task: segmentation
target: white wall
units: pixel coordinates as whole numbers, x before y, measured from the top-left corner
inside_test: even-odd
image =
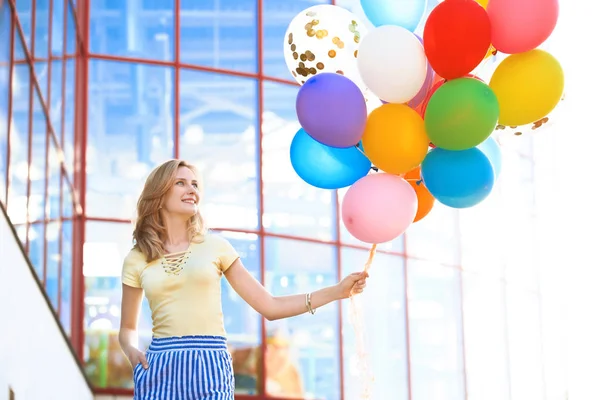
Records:
[[[82,400],[93,399],[92,393],[68,346],[38,285],[5,216],[0,206],[0,400],[8,400],[9,386],[14,390],[16,400]]]

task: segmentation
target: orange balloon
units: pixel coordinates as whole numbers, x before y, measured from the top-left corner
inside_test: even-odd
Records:
[[[427,153],[429,145],[429,139],[426,133],[423,119],[418,113],[405,104],[388,103],[376,108],[368,117],[362,140],[363,149],[366,155],[376,167],[385,172],[397,175],[404,173],[420,165]]]
[[[431,194],[425,186],[421,178],[421,169],[420,166],[413,169],[407,173],[404,177],[416,192],[418,201],[418,209],[413,223],[419,221],[429,214],[433,207],[435,202],[435,198]]]

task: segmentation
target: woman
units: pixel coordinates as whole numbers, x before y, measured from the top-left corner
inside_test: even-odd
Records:
[[[221,301],[220,279],[224,275],[235,291],[253,308],[269,320],[286,318],[309,312],[313,314],[317,308],[363,291],[368,275],[361,273],[351,274],[335,285],[311,293],[288,296],[274,297],[246,270],[234,248],[222,237],[206,233],[198,206],[201,194],[195,168],[184,161],[170,160],[156,168],[148,177],[137,205],[137,220],[133,234],[134,246],[124,260],[122,276],[123,288],[119,341],[124,352],[134,368],[134,385],[135,399],[171,399],[234,400],[234,382],[231,356],[227,351]],[[139,351],[137,328],[143,293],[147,297],[152,314],[153,338],[147,352]]]

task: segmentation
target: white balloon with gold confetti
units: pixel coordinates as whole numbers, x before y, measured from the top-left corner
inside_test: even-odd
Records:
[[[324,4],[310,7],[297,14],[290,23],[286,32],[284,42],[284,56],[288,69],[296,81],[301,84],[307,81],[310,77],[323,72],[339,73],[349,78],[363,90],[365,86],[360,77],[356,60],[358,48],[361,39],[366,33],[366,28],[353,13],[339,6]]]

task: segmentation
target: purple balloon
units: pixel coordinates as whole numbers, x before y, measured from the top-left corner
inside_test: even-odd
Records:
[[[434,76],[434,72],[429,62],[427,60],[427,71],[426,78],[421,88],[417,94],[408,102],[408,106],[412,108],[416,107],[424,101],[427,94],[431,88],[433,83]],[[415,35],[423,45],[423,39],[419,36],[415,34]]]
[[[345,148],[355,146],[360,141],[365,128],[367,117],[367,110],[365,98],[357,85],[345,76],[335,73],[320,73],[310,78],[301,86],[296,99],[296,112],[301,126],[315,140],[327,146],[339,148]]]

